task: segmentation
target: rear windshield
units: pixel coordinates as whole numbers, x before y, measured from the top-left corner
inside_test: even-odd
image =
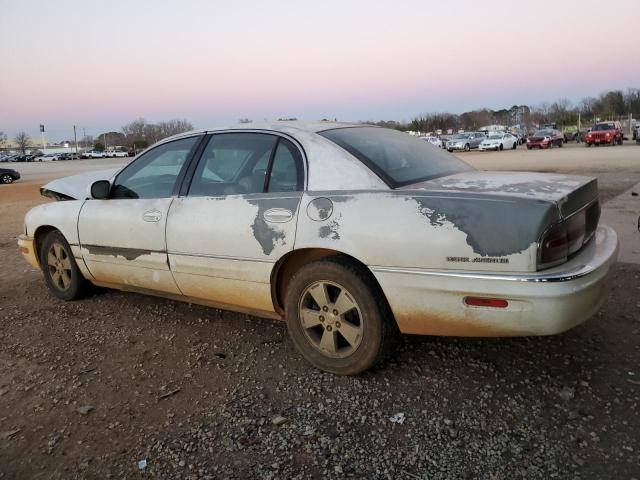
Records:
[[[406,133],[394,130],[374,127],[352,127],[328,130],[318,133],[337,144],[359,159],[386,182],[390,187],[395,188],[442,176],[473,170],[470,166],[447,152]]]

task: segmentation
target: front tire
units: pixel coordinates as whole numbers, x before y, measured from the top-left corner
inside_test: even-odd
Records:
[[[59,231],[55,230],[48,233],[42,242],[39,254],[40,256],[40,264],[44,275],[45,281],[50,291],[58,298],[66,301],[75,300],[83,297],[86,293],[90,284],[83,276],[78,267],[69,245],[63,235]]]
[[[465,144],[464,149],[465,152],[469,152],[470,150],[470,146],[469,144]]]
[[[289,334],[296,348],[308,362],[319,369],[341,375],[354,375],[364,372],[383,359],[394,336],[395,326],[390,310],[379,287],[364,268],[346,260],[335,258],[311,263],[302,267],[292,278],[287,289],[285,304],[286,318]]]

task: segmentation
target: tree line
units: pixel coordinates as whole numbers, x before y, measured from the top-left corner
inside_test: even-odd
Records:
[[[612,90],[601,93],[598,97],[585,97],[576,104],[565,98],[560,98],[552,103],[544,102],[536,106],[514,105],[508,109],[493,110],[485,108],[465,112],[458,114],[447,112],[434,112],[420,114],[408,122],[388,121],[364,121],[360,122],[406,131],[408,130],[426,132],[432,132],[437,130],[458,129],[472,130],[492,124],[509,125],[523,125],[528,127],[555,122],[560,126],[577,125],[579,116],[583,125],[587,125],[598,120],[617,119],[633,114],[640,117],[640,88],[630,88],[625,92],[618,90]]]

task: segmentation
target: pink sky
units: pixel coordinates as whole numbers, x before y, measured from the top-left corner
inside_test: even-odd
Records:
[[[501,108],[523,103],[532,104],[564,97],[574,100],[612,88],[640,87],[640,43],[637,28],[638,0],[619,0],[604,10],[602,1],[462,1],[433,6],[424,1],[381,2],[365,1],[131,1],[91,2],[86,0],[34,1],[6,2],[0,17],[0,57],[3,63],[0,78],[0,130],[12,135],[22,129],[38,137],[38,125],[44,122],[51,140],[69,138],[74,124],[93,134],[116,129],[141,115],[151,121],[185,117],[198,127],[235,123],[240,116],[259,120],[293,116],[301,119],[336,118],[343,120],[386,119],[407,120],[422,112],[467,110],[480,107]]]

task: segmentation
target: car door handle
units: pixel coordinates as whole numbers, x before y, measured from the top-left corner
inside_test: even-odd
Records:
[[[160,221],[162,217],[162,213],[160,211],[154,210],[150,210],[152,211],[148,211],[143,214],[143,220],[147,222],[156,222]]]
[[[265,221],[276,223],[285,223],[289,221],[293,218],[293,214],[290,210],[282,208],[273,208],[264,212],[263,217]]]

